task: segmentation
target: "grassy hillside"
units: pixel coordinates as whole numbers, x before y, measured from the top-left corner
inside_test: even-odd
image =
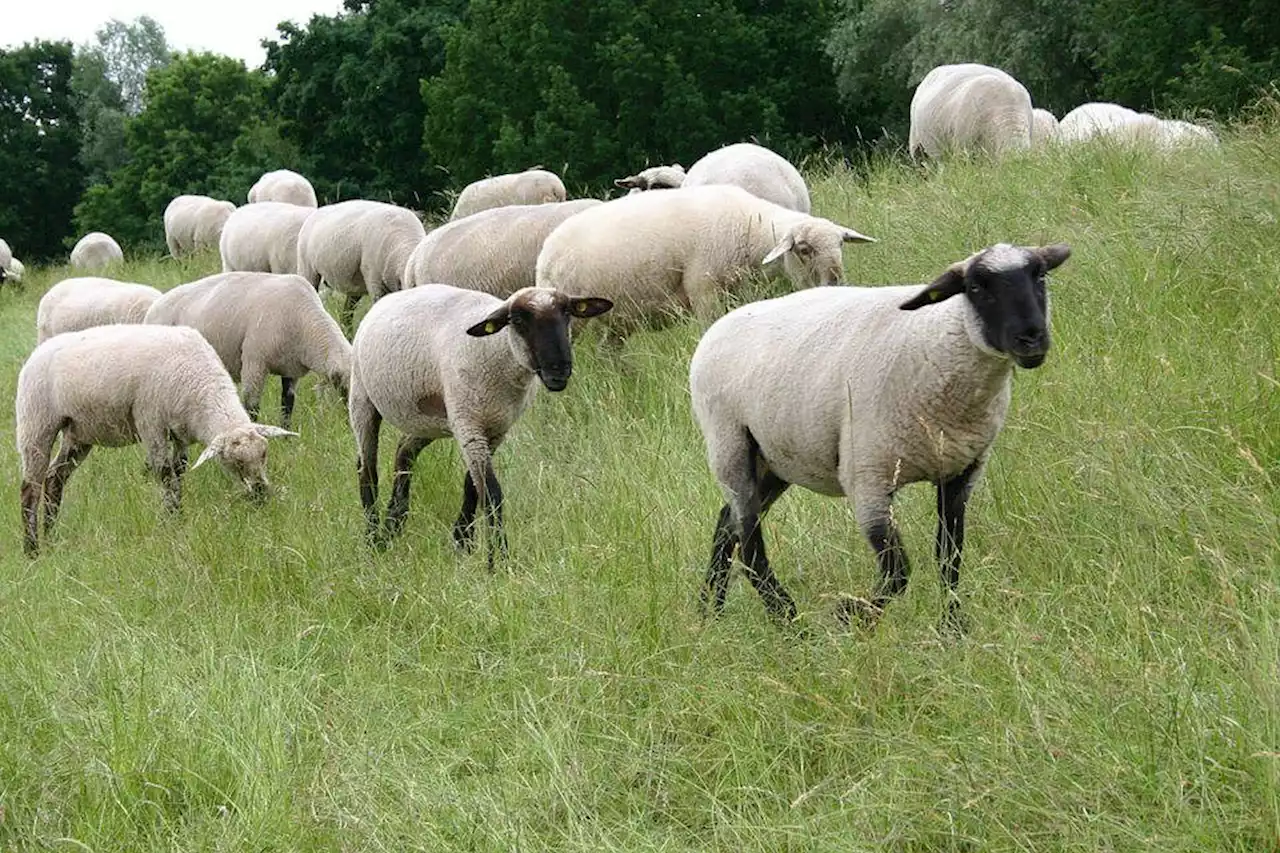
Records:
[[[0,849],[163,850],[1162,851],[1280,851],[1280,131],[1260,126],[1231,134],[1221,150],[1160,157],[1103,149],[1054,152],[999,164],[954,163],[932,171],[878,163],[863,177],[832,168],[812,176],[816,211],[881,239],[846,251],[851,283],[922,281],[993,241],[1072,243],[1075,255],[1052,278],[1054,348],[1042,369],[1017,374],[1010,419],[972,504],[961,588],[973,630],[964,642],[941,642],[935,631],[942,599],[932,558],[932,488],[906,488],[899,507],[916,577],[873,634],[839,632],[830,607],[840,593],[866,593],[875,568],[846,503],[792,490],[765,523],[772,559],[812,629],[805,637],[774,628],[739,574],[722,620],[704,626],[695,607],[719,499],[688,404],[686,364],[701,330],[693,323],[632,339],[620,365],[583,345],[569,390],[540,397],[496,457],[506,494],[512,557],[492,576],[481,555],[456,556],[448,532],[461,500],[462,467],[455,447],[438,442],[421,455],[406,535],[383,555],[364,548],[350,432],[335,396],[304,380],[295,417],[302,437],[272,446],[273,501],[255,509],[214,465],[190,474],[180,518],[165,519],[139,448],[95,451],[69,485],[59,530],[36,561],[21,556],[16,449],[0,444],[8,493],[0,546]],[[0,396],[11,400],[18,369],[33,345],[36,300],[65,269],[35,270],[23,291],[0,290]],[[208,257],[194,264],[138,259],[120,276],[166,286],[214,269]],[[383,472],[397,436],[384,429]]]

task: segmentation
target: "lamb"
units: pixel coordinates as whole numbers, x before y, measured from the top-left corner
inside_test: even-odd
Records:
[[[1015,79],[1001,69],[974,63],[937,66],[924,77],[915,90],[910,107],[909,154],[916,158],[921,150],[931,158],[940,158],[950,153],[977,152],[1000,155],[1010,151],[1029,148],[1032,143],[1032,107],[1029,92]]]
[[[1045,274],[1069,258],[1069,246],[1018,247],[999,243],[955,264],[927,286],[817,288],[742,306],[715,323],[699,342],[690,364],[690,384],[694,414],[705,438],[709,463],[727,498],[715,527],[710,564],[701,596],[716,615],[723,610],[733,552],[738,546],[749,578],[773,617],[793,620],[797,607],[766,561],[760,519],[790,485],[852,500],[857,523],[876,553],[880,577],[871,598],[845,602],[842,617],[856,611],[873,626],[889,600],[906,587],[909,567],[892,512],[892,497],[902,485],[929,480],[937,486],[937,554],[948,595],[943,627],[963,630],[957,593],[966,501],[983,469],[1007,413],[1014,365],[1031,370],[1044,362],[1050,345]]]
[[[705,323],[721,313],[720,296],[733,290],[752,271],[762,269],[771,276],[784,272],[797,287],[836,283],[843,278],[842,243],[876,241],[852,229],[776,205],[736,186],[716,185],[628,195],[578,213],[556,228],[546,240],[537,261],[536,284],[571,292],[592,291],[615,302],[615,308],[606,319],[606,339],[617,343],[641,325],[662,326],[676,308],[688,308]]]
[[[75,268],[90,270],[102,269],[119,262],[123,262],[123,253],[118,243],[109,235],[102,232],[91,232],[82,237],[75,245],[70,255],[70,265]]]
[[[563,182],[556,174],[546,170],[534,168],[517,173],[499,175],[476,181],[466,186],[457,198],[450,219],[455,220],[483,210],[506,205],[551,203],[566,201],[567,195]]]
[[[2,239],[0,239],[0,283],[4,282],[11,274],[11,268],[14,260],[10,246]]]
[[[48,290],[38,304],[36,324],[38,344],[58,334],[77,331],[101,325],[142,323],[147,311],[161,295],[161,291],[148,285],[97,277],[77,277],[62,280]]]
[[[55,522],[67,480],[95,446],[119,447],[143,442],[149,468],[163,485],[163,506],[171,512],[179,509],[181,480],[187,466],[187,446],[196,440],[207,445],[191,470],[214,458],[256,498],[265,497],[268,484],[266,469],[267,438],[297,433],[252,422],[238,399],[235,387],[211,346],[194,329],[123,324],[97,327],[55,336],[37,346],[18,374],[16,402],[16,438],[21,457],[21,497],[25,552],[32,557],[38,552],[39,507],[43,496],[45,536],[49,534]],[[51,448],[60,433],[62,437],[59,453],[50,466]]]
[[[231,202],[202,195],[178,195],[167,205],[163,218],[166,243],[171,257],[178,258],[216,247],[225,224],[237,207]]]
[[[407,261],[403,286],[409,288],[421,283],[443,283],[492,294],[504,298],[523,288],[534,286],[537,258],[545,239],[555,227],[575,213],[605,203],[594,198],[533,205],[513,205],[490,209],[450,222],[431,232],[416,247]]]
[[[251,272],[223,272],[175,287],[156,300],[144,317],[147,324],[191,326],[211,343],[233,381],[242,382],[243,402],[251,418],[257,419],[262,390],[268,374],[281,376],[282,427],[289,428],[294,405],[297,380],[311,372],[319,373],[345,396],[350,382],[351,347],[336,322],[325,310],[316,291],[301,276]]]
[[[690,167],[683,183],[684,188],[724,184],[738,186],[765,200],[804,214],[812,212],[808,189],[800,173],[789,161],[767,148],[749,143],[738,143],[726,146],[704,155]]]
[[[535,376],[552,393],[566,389],[573,368],[569,334],[570,318],[595,317],[611,309],[610,301],[536,287],[523,289],[504,299],[443,284],[429,284],[391,295],[374,304],[358,328],[353,343],[349,415],[358,450],[358,480],[370,543],[382,548],[401,531],[409,508],[410,479],[415,458],[432,440],[452,436],[458,443],[466,466],[463,505],[452,531],[456,546],[472,548],[477,508],[484,512],[495,535],[489,539],[488,560],[492,569],[495,537],[506,551],[502,528],[502,491],[491,464],[492,455],[536,394]],[[380,530],[377,502],[379,429],[384,418],[404,433],[395,453],[393,485],[384,525]]]
[[[1039,108],[1033,108],[1032,113],[1031,139],[1033,147],[1043,147],[1055,141],[1060,136],[1059,122],[1052,112]]]
[[[632,193],[655,189],[672,189],[681,187],[686,179],[686,172],[678,162],[668,166],[663,165],[647,168],[633,175],[614,180],[614,184],[620,188],[627,189]]]
[[[310,208],[318,207],[316,194],[312,185],[305,177],[291,170],[281,169],[264,173],[248,192],[247,199],[248,203],[275,202],[289,203]]]
[[[219,245],[223,271],[252,271],[282,274],[297,273],[297,246],[299,233],[303,224],[316,208],[284,202],[267,201],[248,204],[236,210],[228,219],[223,229]]]
[[[319,207],[304,223],[298,234],[297,271],[317,289],[322,280],[331,288],[345,295],[345,303],[340,312],[342,326],[349,334],[353,326],[355,305],[366,292],[375,300],[388,293],[401,290],[407,258],[426,234],[422,223],[412,211],[392,204],[368,200],[351,200]]]

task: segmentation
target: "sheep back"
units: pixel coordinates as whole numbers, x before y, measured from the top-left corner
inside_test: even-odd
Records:
[[[1031,144],[1032,108],[1030,94],[1018,81],[1000,69],[974,63],[937,66],[924,77],[914,92],[910,108],[909,151],[914,155],[920,150],[932,157],[941,157],[950,152],[977,151],[998,154],[1011,150],[1028,148]]]
[[[236,209],[233,203],[202,195],[181,195],[174,198],[167,206],[163,216],[166,244],[171,255],[176,258],[198,251],[217,247],[225,223]]]
[[[808,214],[811,210],[811,202],[806,183],[799,172],[787,159],[765,147],[750,143],[735,143],[705,154],[688,169],[682,187],[691,187],[726,184],[738,186],[757,196],[786,208]]]
[[[284,202],[265,201],[245,205],[230,215],[224,225],[219,243],[223,271],[252,271],[286,274],[297,273],[297,248],[299,233],[306,219],[315,212],[315,208]]]
[[[414,211],[386,203],[368,200],[350,200],[320,207],[303,223],[298,235],[297,271],[315,287],[322,280],[335,290],[354,297],[367,293],[376,298],[401,289],[405,266],[409,256],[427,233]]]
[[[489,208],[520,204],[540,204],[566,201],[567,195],[563,182],[555,173],[541,169],[530,169],[522,172],[499,175],[475,181],[464,188],[456,200],[450,219],[458,219]]]
[[[113,263],[123,261],[123,253],[118,243],[109,235],[102,232],[90,232],[82,237],[75,245],[70,255],[70,265],[77,268],[91,270],[104,268]]]
[[[40,300],[37,310],[37,342],[40,343],[58,334],[80,330],[100,325],[141,323],[149,308],[161,295],[161,291],[148,285],[97,277],[77,277],[62,280],[51,287]]]
[[[311,208],[318,207],[317,197],[313,187],[307,178],[296,172],[284,169],[265,172],[250,189],[246,198],[249,203],[272,202],[283,202]]]

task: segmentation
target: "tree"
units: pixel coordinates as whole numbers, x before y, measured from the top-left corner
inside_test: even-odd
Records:
[[[0,195],[0,234],[23,259],[43,260],[58,254],[63,239],[71,234],[71,212],[83,186],[83,170],[78,160],[80,130],[71,92],[72,52],[70,43],[38,41],[13,50],[0,51],[0,172],[5,190]]]

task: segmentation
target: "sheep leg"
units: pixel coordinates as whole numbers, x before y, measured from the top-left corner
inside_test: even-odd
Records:
[[[965,627],[962,617],[958,595],[959,571],[964,540],[965,514],[967,503],[982,463],[979,459],[958,475],[937,485],[937,502],[938,522],[935,553],[938,560],[947,598],[946,610],[942,622],[944,632],[964,633]]]
[[[266,378],[266,370],[262,365],[254,364],[255,365],[245,364],[242,368],[242,398],[246,411],[252,420],[257,422],[260,412],[261,397]]]
[[[395,457],[392,491],[387,510],[384,526],[384,532],[387,539],[395,538],[401,532],[408,511],[412,470],[417,457],[426,446],[431,443],[432,439],[418,436],[405,435],[400,441]]]
[[[453,538],[457,547],[464,550],[470,549],[474,532],[474,524],[475,514],[478,502],[478,493],[469,471],[465,471],[464,476],[463,503],[459,514],[454,524],[452,532]]]
[[[180,509],[181,495],[181,478],[182,472],[178,460],[172,450],[169,437],[165,436],[157,442],[148,442],[147,451],[147,466],[162,484],[162,506],[167,513],[174,513]]]
[[[366,518],[366,538],[371,547],[379,548],[385,544],[380,535],[380,517],[377,503],[378,481],[377,462],[379,433],[383,417],[368,400],[353,400],[351,408],[351,422],[356,439],[358,452],[357,461],[358,482],[361,502]]]
[[[44,532],[47,537],[56,521],[66,483],[74,471],[90,452],[92,445],[86,444],[78,444],[66,438],[65,434],[59,454],[53,462],[44,484]]]
[[[339,311],[339,321],[346,336],[350,341],[354,333],[354,315],[357,303],[361,297],[359,294],[346,293],[344,296],[344,302]]]
[[[493,571],[495,559],[495,546],[501,537],[501,529],[497,525],[501,518],[500,510],[494,510],[494,500],[502,494],[490,494],[490,483],[496,483],[496,476],[492,470],[490,441],[481,433],[460,431],[455,428],[455,435],[459,436],[461,449],[475,494],[475,508],[483,510],[489,522],[490,534],[488,538],[487,556],[489,569]],[[467,542],[471,541],[469,533],[474,531],[474,509],[471,523],[468,528]],[[466,507],[466,498],[464,494],[464,511]]]
[[[864,489],[858,492],[854,498],[856,519],[861,530],[876,554],[879,576],[870,599],[856,598],[842,602],[837,615],[846,624],[855,612],[865,627],[874,627],[888,602],[906,589],[910,570],[908,559],[896,524],[892,515],[892,493],[870,492]]]
[[[719,515],[713,537],[711,560],[700,600],[705,615],[709,607],[711,615],[718,615],[723,611],[730,578],[731,559],[741,541],[733,523],[733,510],[729,504],[725,504]],[[790,485],[770,472],[766,472],[758,488],[759,513],[757,518],[762,518]],[[772,578],[772,586],[768,586],[768,578],[763,579],[767,589],[762,590],[752,574],[748,576],[767,603],[771,600],[771,596],[782,599],[784,609],[786,601],[792,601],[769,568],[767,576]],[[794,602],[789,609],[794,617]],[[763,557],[763,541],[759,546]]]
[[[282,417],[281,426],[286,429],[291,428],[291,420],[296,398],[296,391],[297,379],[281,376],[281,395]]]
[[[56,424],[48,424],[46,429],[37,429],[25,433],[19,425],[19,442],[22,476],[20,495],[24,533],[24,554],[33,558],[38,552],[39,510],[50,461],[49,456],[54,442],[63,426]]]

